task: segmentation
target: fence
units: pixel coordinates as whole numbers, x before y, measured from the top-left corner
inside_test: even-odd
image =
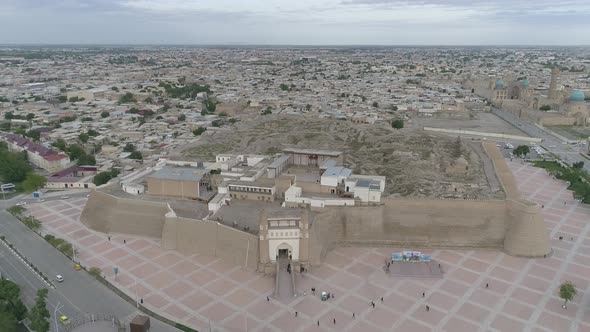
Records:
[[[70,321],[62,331],[66,332],[70,332],[79,327],[99,321],[108,322],[112,322],[113,332],[125,331],[125,327],[118,319],[118,318],[113,315],[109,314],[88,314],[75,319]]]

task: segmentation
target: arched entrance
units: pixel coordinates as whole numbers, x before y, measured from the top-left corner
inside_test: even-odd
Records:
[[[289,258],[292,256],[292,252],[293,248],[288,244],[284,242],[277,246],[277,250],[276,254],[279,259],[284,258]]]

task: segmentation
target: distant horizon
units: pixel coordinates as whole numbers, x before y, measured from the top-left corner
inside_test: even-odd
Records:
[[[478,48],[506,48],[510,47],[515,48],[530,48],[545,47],[550,48],[554,47],[567,48],[579,48],[590,47],[590,44],[494,44],[279,44],[217,43],[153,43],[0,43],[0,48],[11,47],[140,47],[144,46],[161,47],[201,47],[205,48],[214,47],[276,47],[280,48],[291,47],[318,48],[326,47],[327,48],[347,48],[360,47],[389,48],[420,48],[433,47],[448,48],[452,47],[465,48],[473,47]]]

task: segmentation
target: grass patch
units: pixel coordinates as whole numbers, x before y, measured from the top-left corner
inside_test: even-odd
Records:
[[[538,161],[533,163],[534,166],[546,169],[551,174],[557,178],[569,182],[568,190],[574,191],[574,198],[579,199],[584,203],[590,204],[590,177],[586,171],[582,169],[568,168],[562,166],[558,163],[554,161]]]
[[[176,323],[175,326],[177,328],[180,330],[187,332],[198,332],[198,331],[185,326],[179,323]]]

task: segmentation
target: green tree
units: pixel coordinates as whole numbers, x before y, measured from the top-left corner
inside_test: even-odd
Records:
[[[96,165],[96,160],[94,156],[85,153],[81,155],[80,155],[78,159],[76,164],[79,166],[83,166]]]
[[[18,321],[25,319],[27,313],[27,309],[20,298],[20,288],[17,284],[12,281],[2,278],[0,278],[0,314],[6,314],[11,317]],[[4,326],[2,323],[4,319],[0,318],[0,327]],[[5,315],[4,320],[7,319]]]
[[[131,152],[135,151],[136,148],[135,147],[132,143],[127,143],[125,147],[123,149],[124,152]]]
[[[29,113],[26,115],[26,119],[29,121],[33,120],[35,118],[35,114],[31,113]]]
[[[584,161],[578,161],[580,162],[576,162],[572,164],[572,167],[575,169],[582,169],[584,166]]]
[[[551,106],[547,105],[543,105],[538,109],[542,111],[547,111],[551,110]]]
[[[46,184],[47,180],[45,177],[31,172],[26,177],[24,181],[22,182],[22,186],[25,191],[29,193],[33,192],[41,188]]]
[[[21,153],[10,152],[6,149],[0,148],[0,178],[5,182],[20,182],[24,180],[31,169],[25,158],[25,154]]]
[[[126,93],[120,97],[118,102],[119,104],[130,103],[136,103],[137,101],[131,92],[128,92]]]
[[[280,85],[280,89],[283,91],[290,91],[290,87],[286,84],[282,83]]]
[[[31,330],[38,332],[45,332],[49,331],[50,327],[49,321],[46,319],[50,317],[49,312],[46,307],[46,301],[48,290],[44,288],[37,291],[37,295],[34,306],[31,310],[29,317],[31,322],[30,326]]]
[[[572,282],[568,281],[565,281],[565,282],[561,284],[559,290],[559,294],[560,298],[564,300],[564,305],[562,306],[564,309],[567,308],[567,303],[568,301],[572,301],[574,297],[577,293],[575,286]]]
[[[0,311],[0,326],[2,327],[3,331],[15,331],[19,330],[17,328],[18,324],[17,320],[11,313],[1,310]]]
[[[264,110],[261,114],[263,115],[267,115],[272,114],[272,111],[270,107],[268,107],[268,108]]]
[[[530,149],[528,145],[518,145],[513,151],[514,155],[518,156],[519,157],[523,157],[523,158],[530,153]]]
[[[34,130],[28,130],[25,135],[28,137],[29,137],[36,141],[39,141],[40,139],[41,134],[40,131]]]
[[[378,102],[377,103],[376,101],[372,103],[372,106],[376,108],[378,108],[379,107]]]
[[[392,127],[396,129],[402,129],[404,126],[404,121],[401,119],[397,119],[392,121]]]
[[[4,114],[4,118],[7,120],[11,120],[15,118],[14,114],[12,112],[8,112]]]
[[[63,103],[67,102],[67,96],[63,95],[62,95],[58,97],[57,98],[58,102]]]
[[[87,143],[89,139],[89,135],[87,133],[83,133],[83,132],[78,135],[79,140],[84,143]]]
[[[206,131],[206,128],[202,127],[200,127],[198,128],[194,130],[193,129],[193,133],[195,136],[199,136]]]
[[[62,151],[66,151],[67,147],[65,140],[61,139],[63,138],[59,138],[51,145],[61,150]]]
[[[133,151],[129,156],[130,159],[141,160],[143,159],[143,157],[140,151]]]
[[[180,114],[182,115],[179,115],[177,119],[179,120],[177,121],[184,121],[186,120],[186,116],[184,114]]]
[[[109,117],[110,113],[106,111],[102,111],[104,112],[101,112],[101,116],[102,118],[106,118]]]
[[[85,154],[85,153],[84,149],[80,146],[76,144],[73,144],[68,147],[67,151],[69,154],[71,160],[77,160],[81,155]]]
[[[113,178],[112,173],[113,172],[107,171],[105,172],[101,172],[95,175],[93,182],[96,186],[99,186],[106,183],[111,179]]]
[[[88,135],[92,137],[95,137],[99,135],[100,133],[95,130],[91,129],[90,128],[87,132]]]
[[[153,99],[151,97],[147,97],[144,101],[146,103],[151,103],[149,104],[153,103]]]
[[[111,86],[111,90],[116,92],[120,92],[119,91],[118,87],[113,86],[112,88]]]

